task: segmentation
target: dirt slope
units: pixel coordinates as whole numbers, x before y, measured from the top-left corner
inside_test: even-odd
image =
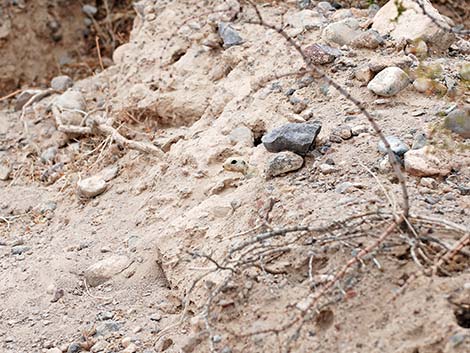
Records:
[[[434,276],[421,274],[419,265],[429,275],[442,250],[432,242],[455,245],[465,232],[441,226],[444,219],[463,228],[470,226],[470,157],[467,140],[441,132],[442,112],[470,102],[465,88],[455,99],[420,93],[411,85],[390,99],[376,96],[354,75],[361,66],[376,62],[388,65],[410,61],[400,44],[389,39],[377,50],[341,48],[344,55],[322,68],[371,110],[386,135],[395,135],[410,146],[422,131],[432,143],[448,142],[450,173],[444,177],[420,178],[406,173],[413,214],[438,219],[431,224],[417,223],[418,238],[398,230],[340,280],[309,315],[298,332],[295,327],[276,331],[300,312],[299,307],[307,297],[318,290],[349,260],[375,240],[392,221],[390,213],[401,205],[400,187],[391,171],[380,168],[379,140],[357,108],[326,82],[308,76],[273,78],[300,69],[305,63],[277,32],[248,23],[255,13],[248,9],[232,24],[244,43],[223,49],[216,24],[231,17],[224,11],[231,2],[158,1],[142,0],[135,5],[137,14],[129,42],[114,51],[112,66],[98,74],[74,83],[73,90],[80,91],[86,100],[86,111],[110,115],[120,133],[132,140],[151,141],[166,152],[162,158],[118,146],[102,136],[70,136],[58,131],[49,108],[59,94],[48,96],[26,112],[24,125],[12,101],[0,101],[0,164],[11,171],[9,179],[0,181],[0,348],[2,352],[209,352],[277,352],[286,347],[292,352],[467,352],[470,345],[469,319],[470,297],[469,246]],[[307,154],[301,170],[268,179],[264,172],[271,155],[261,142],[261,136],[286,122],[318,121],[323,125],[314,150]],[[265,231],[288,226],[330,224],[360,214],[359,220],[325,233],[297,233],[262,244],[274,248],[282,243],[286,250],[257,258],[254,266],[213,272],[192,288],[193,281],[228,256],[229,250]],[[351,16],[367,24],[368,10],[330,10],[319,28],[301,28],[286,24],[286,30],[304,46],[323,42],[321,29],[328,24]],[[117,169],[103,193],[89,200],[77,194],[77,181],[111,167]],[[427,58],[427,62],[440,64],[447,78],[455,79],[470,55],[450,50]],[[92,265],[117,256],[126,263],[96,287],[85,281]],[[274,23],[299,15],[296,1],[267,4],[260,7],[265,20]],[[243,158],[251,168],[247,175],[223,169],[228,157]],[[355,137],[333,141],[332,132],[345,125],[362,131]],[[43,154],[50,147],[58,147],[50,161]],[[249,332],[271,328],[270,332],[253,335]],[[332,173],[322,168],[325,164],[334,165]],[[424,255],[413,247],[418,239]],[[209,313],[206,300],[212,300]]]

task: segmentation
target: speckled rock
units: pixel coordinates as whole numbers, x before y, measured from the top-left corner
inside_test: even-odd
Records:
[[[284,151],[276,154],[268,161],[268,165],[266,171],[267,177],[273,177],[300,169],[304,162],[302,157],[292,152],[288,151]]]
[[[447,176],[451,172],[451,168],[447,161],[439,155],[437,151],[428,146],[423,148],[406,152],[404,156],[404,161],[405,169],[409,174],[420,177],[435,176]]]
[[[448,129],[464,138],[470,138],[470,106],[468,106],[463,109],[456,109],[449,113],[445,120],[444,126]]]
[[[91,198],[96,196],[102,193],[106,190],[107,186],[106,181],[101,178],[102,177],[93,176],[91,177],[80,180],[77,184],[77,187],[79,195],[84,197]]]
[[[332,23],[323,29],[322,36],[323,40],[329,43],[333,43],[341,46],[350,44],[351,42],[362,34],[361,30],[359,29],[359,25],[358,21],[352,18],[347,18],[338,22]]]
[[[338,57],[342,55],[342,52],[338,49],[325,45],[315,44],[311,44],[313,45],[307,46],[304,50],[304,52],[309,59],[310,59],[312,64],[318,65],[322,65],[326,64],[331,63]]]
[[[384,40],[380,33],[375,30],[371,29],[368,30],[364,32],[363,32],[356,37],[350,44],[351,46],[356,48],[375,49],[377,48],[384,43]]]
[[[388,67],[377,74],[369,83],[367,87],[371,91],[380,96],[389,97],[395,95],[408,86],[410,82],[408,75],[401,69],[397,67]]]
[[[84,273],[85,278],[89,286],[94,287],[99,285],[107,281],[124,270],[129,266],[131,262],[129,258],[123,255],[113,255],[94,264],[87,268]]]
[[[440,28],[434,24],[432,19],[425,15],[415,0],[401,0],[401,6],[405,9],[398,17],[397,1],[391,0],[381,8],[374,17],[372,28],[376,30],[383,35],[390,34],[391,38],[395,40],[407,39],[412,40],[423,39],[434,51],[443,51],[448,49],[455,39],[455,35],[449,31]],[[439,23],[444,24],[449,23],[449,19],[438,12],[431,4],[430,0],[421,0],[421,2],[426,9],[427,13],[434,17]]]

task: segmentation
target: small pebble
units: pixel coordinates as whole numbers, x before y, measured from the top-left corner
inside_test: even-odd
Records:
[[[92,17],[97,14],[98,10],[95,6],[87,4],[82,7],[82,12],[87,15],[91,17]]]
[[[290,172],[295,171],[299,169],[303,166],[304,161],[302,157],[292,152],[288,151],[276,153],[272,158],[269,159],[268,164],[266,171],[266,175],[269,177],[274,177]]]
[[[409,146],[407,145],[398,138],[394,136],[386,136],[385,138],[389,144],[392,151],[393,152],[399,156],[403,155],[409,150]],[[383,153],[381,154],[386,154],[387,152],[385,145],[382,140],[380,140],[377,147],[379,152]]]
[[[426,187],[430,189],[434,189],[437,187],[437,183],[435,179],[427,177],[423,177],[422,179],[421,177],[420,184],[421,186]]]
[[[334,173],[338,170],[332,165],[324,163],[319,166],[319,168],[322,174],[326,174],[325,175]]]
[[[137,347],[134,343],[130,343],[122,352],[123,353],[133,353],[137,352]]]
[[[107,186],[106,182],[101,178],[94,176],[80,180],[77,184],[78,193],[84,197],[91,198],[97,196],[102,193],[106,190]]]
[[[31,250],[32,249],[28,246],[18,245],[20,246],[16,246],[12,247],[11,251],[12,255],[20,255],[27,252]]]
[[[132,338],[130,337],[124,337],[121,341],[121,345],[125,348],[127,348],[132,342]]]
[[[81,345],[79,343],[75,343],[75,342],[71,344],[70,344],[67,350],[67,353],[79,353],[81,350]]]
[[[64,91],[73,86],[73,82],[71,78],[70,77],[65,75],[61,75],[61,76],[54,77],[51,81],[51,88],[55,90],[63,92]]]

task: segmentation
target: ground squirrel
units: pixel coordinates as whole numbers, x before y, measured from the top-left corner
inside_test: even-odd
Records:
[[[257,170],[253,167],[248,164],[243,158],[237,157],[230,157],[224,162],[223,166],[224,170],[233,172],[237,172],[241,173],[247,177],[251,177],[257,175]]]

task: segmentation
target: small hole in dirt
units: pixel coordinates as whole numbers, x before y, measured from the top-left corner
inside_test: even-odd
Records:
[[[165,339],[165,340],[162,345],[161,350],[162,351],[164,351],[171,347],[173,345],[173,341],[170,339]]]
[[[321,330],[326,330],[330,327],[331,327],[334,321],[334,315],[333,311],[329,309],[325,309],[325,310],[320,311],[316,318],[316,323],[317,327]]]
[[[82,10],[83,1],[43,0],[29,1],[27,5],[3,12],[8,6],[0,5],[0,23],[6,21],[13,24],[7,27],[1,41],[0,48],[0,56],[3,60],[0,66],[0,97],[22,86],[35,87],[47,87],[54,76],[61,75],[69,75],[74,81],[92,75],[96,70],[100,70],[102,64],[106,67],[112,64],[112,56],[115,49],[128,41],[135,17],[132,0],[124,0],[108,2],[104,1],[96,1],[95,5],[97,12],[93,17],[93,22]],[[99,37],[100,60],[97,51],[96,37]]]
[[[255,136],[254,139],[254,145],[255,147],[261,144],[262,142],[262,138],[263,134],[258,135],[260,136]]]
[[[173,64],[177,62],[186,54],[186,50],[181,49],[177,51],[171,56],[170,63],[171,64]]]
[[[466,328],[470,328],[470,307],[460,307],[453,311],[458,325],[461,327]]]

